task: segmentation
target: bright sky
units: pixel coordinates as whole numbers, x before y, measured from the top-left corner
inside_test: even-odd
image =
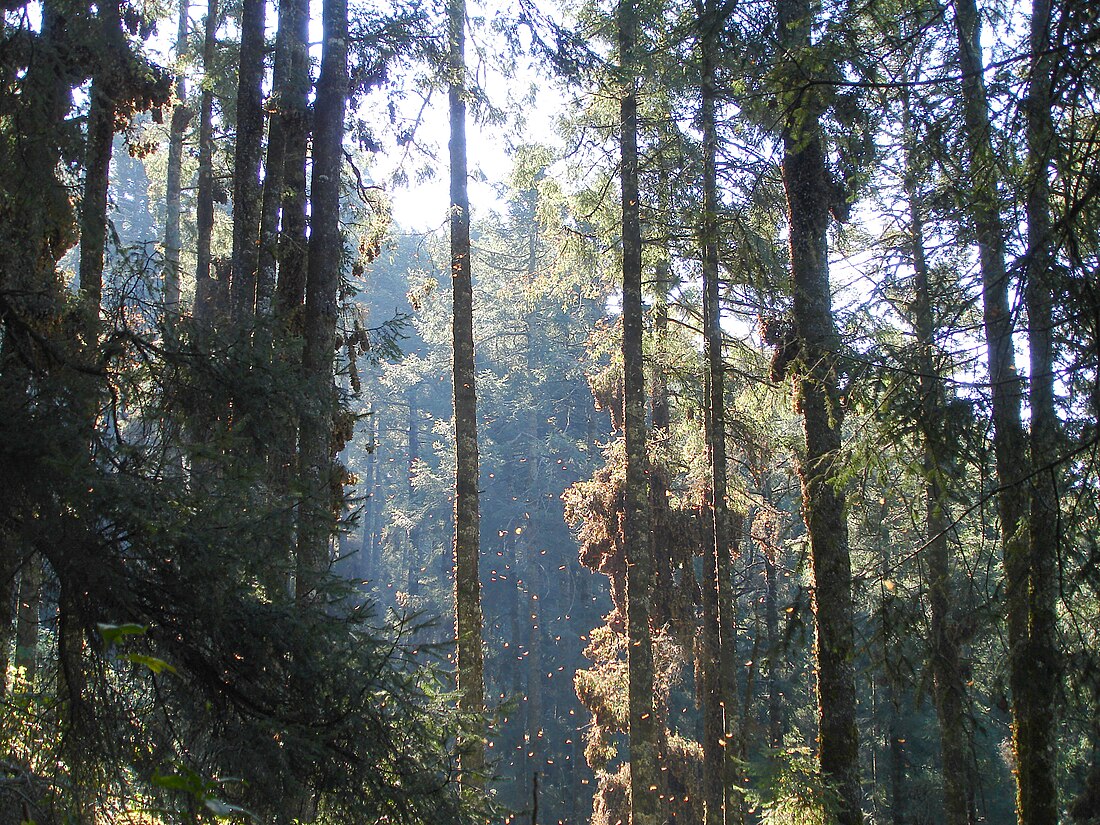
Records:
[[[521,132],[512,124],[484,124],[468,111],[466,128],[471,212],[474,219],[501,205],[496,186],[505,181],[513,166],[508,147],[523,143],[557,144],[556,121],[561,112],[561,97],[547,82],[539,87],[535,105],[524,108],[525,125]],[[449,124],[446,92],[441,90],[434,95],[422,123],[419,142],[434,149],[437,158],[434,177],[420,181],[416,181],[416,167],[422,165],[423,159],[409,159],[408,164],[409,185],[391,190],[395,223],[405,229],[424,232],[445,223],[449,197],[447,145],[449,133]],[[504,78],[498,75],[483,78],[494,104],[503,108],[508,105],[504,97]],[[529,72],[514,81],[517,87],[527,88],[535,78]],[[398,157],[380,158],[380,170],[389,171]]]

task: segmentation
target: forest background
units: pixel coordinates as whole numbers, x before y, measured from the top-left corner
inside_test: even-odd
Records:
[[[4,0],[0,74],[0,813],[2,822],[276,822],[843,823],[1100,822],[1100,554],[1097,493],[1100,9],[1082,0],[908,2],[517,3],[467,9],[464,2],[260,1]],[[408,228],[393,218],[409,188],[418,193]]]

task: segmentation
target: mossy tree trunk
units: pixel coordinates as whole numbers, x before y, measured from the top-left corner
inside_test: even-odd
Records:
[[[838,385],[839,339],[832,313],[827,234],[835,188],[826,172],[824,141],[811,89],[789,88],[780,90],[790,103],[783,127],[782,174],[788,205],[793,324],[800,352],[793,380],[797,406],[802,415],[805,444],[798,466],[803,498],[803,514],[809,539],[813,580],[812,605],[816,629],[815,649],[818,701],[818,756],[822,774],[839,791],[839,825],[859,825],[862,821],[854,669],[854,639],[852,581],[844,494],[840,480],[843,412]],[[813,17],[807,0],[781,0],[778,9],[781,69],[792,85],[803,83],[799,68],[812,50],[810,35]]]
[[[659,818],[659,768],[658,735],[654,698],[654,668],[651,631],[649,623],[654,575],[653,553],[649,533],[646,415],[643,354],[642,249],[640,214],[636,45],[637,13],[633,0],[620,0],[616,15],[621,72],[620,123],[621,165],[623,332],[622,350],[624,366],[624,418],[626,461],[624,535],[627,570],[628,727],[630,758],[630,825],[657,825]]]

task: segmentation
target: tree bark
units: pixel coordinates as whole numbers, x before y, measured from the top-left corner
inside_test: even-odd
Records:
[[[617,11],[617,27],[623,87],[620,102],[623,305],[624,419],[626,459],[624,534],[627,570],[628,727],[630,757],[631,825],[657,825],[659,818],[659,765],[658,736],[653,686],[654,669],[650,619],[653,578],[653,554],[649,534],[644,372],[642,340],[642,247],[640,215],[636,47],[637,12],[633,0],[620,0]]]
[[[188,107],[185,75],[181,71],[175,78],[176,103],[173,107],[170,125],[166,177],[166,205],[163,282],[164,323],[167,329],[174,329],[180,314],[180,279],[182,165],[185,134],[193,114]],[[181,63],[188,52],[188,28],[189,0],[180,0],[178,25],[175,51],[177,63]]]
[[[320,596],[320,584],[329,564],[329,544],[334,528],[333,447],[332,430],[337,401],[333,376],[338,291],[344,247],[340,223],[340,200],[343,153],[344,118],[349,85],[348,62],[348,0],[325,0],[323,8],[324,43],[314,111],[313,170],[311,193],[311,223],[305,305],[303,319],[304,344],[302,366],[309,401],[303,408],[300,425],[300,471],[303,496],[300,508],[296,596],[301,603],[315,602]]]
[[[309,21],[308,4],[303,0],[288,0],[285,10],[288,15],[288,49],[290,58],[286,89],[279,99],[280,117],[285,144],[282,169],[283,185],[281,220],[278,253],[278,279],[276,289],[276,317],[284,329],[295,332],[300,323],[299,317],[305,293],[306,221],[306,171],[309,130],[308,115],[308,98],[310,90],[308,32]]]
[[[214,222],[213,177],[213,94],[211,82],[203,83],[200,106],[199,147],[196,204],[196,276],[194,317],[199,330],[208,330],[213,320],[211,265],[211,242]],[[203,56],[204,73],[209,74],[213,69],[217,46],[218,12],[218,0],[207,0],[204,35]]]
[[[699,120],[703,141],[703,210],[700,237],[702,249],[704,350],[706,355],[708,393],[705,426],[709,468],[713,542],[706,565],[709,574],[704,580],[704,647],[707,657],[703,664],[704,700],[704,786],[707,825],[741,822],[740,802],[728,792],[732,777],[733,758],[738,755],[733,734],[736,712],[734,611],[736,607],[729,584],[732,580],[730,516],[728,502],[723,336],[721,326],[717,165],[718,153],[716,60],[718,32],[721,24],[717,0],[704,0],[698,22],[701,71],[701,104]]]
[[[109,0],[100,7],[100,25],[104,41],[100,46],[100,62],[93,78],[90,90],[85,160],[85,173],[80,223],[81,238],[78,279],[86,313],[86,346],[94,347],[102,295],[107,223],[107,205],[110,165],[113,146],[115,113],[114,88],[121,58],[116,51],[120,45],[117,41],[122,37],[118,0]]]
[[[843,409],[840,402],[837,373],[839,341],[832,314],[827,235],[832,187],[826,170],[822,133],[813,102],[804,100],[813,90],[785,90],[795,104],[789,109],[783,129],[783,178],[789,212],[789,239],[793,294],[792,315],[799,348],[799,366],[794,376],[797,405],[804,418],[805,451],[799,459],[804,518],[809,539],[813,578],[812,606],[815,618],[819,732],[818,756],[822,773],[839,791],[839,825],[858,825],[862,820],[855,699],[852,578],[844,495],[840,482]],[[807,0],[782,0],[777,11],[783,61],[800,61],[810,47],[812,16]]]
[[[1051,215],[1050,168],[1055,149],[1055,134],[1052,116],[1054,56],[1051,46],[1052,0],[1033,0],[1030,24],[1030,79],[1025,103],[1027,140],[1027,190],[1025,203],[1028,245],[1025,266],[1030,378],[1029,390],[1031,467],[1036,473],[1031,477],[1028,561],[1029,590],[1027,651],[1023,658],[1029,671],[1020,703],[1027,714],[1016,726],[1027,731],[1017,738],[1028,750],[1017,750],[1018,801],[1019,821],[1028,825],[1057,825],[1059,810],[1057,789],[1056,708],[1060,678],[1057,645],[1057,564],[1060,540],[1059,495],[1058,491],[1060,424],[1055,404],[1054,369],[1054,303],[1058,291],[1055,248]]]
[[[308,4],[303,0],[286,0],[279,4],[278,40],[275,72],[276,104],[269,135],[267,172],[263,190],[260,270],[257,277],[258,350],[263,351],[279,337],[284,345],[274,350],[286,366],[300,367],[297,344],[301,342],[307,263],[306,174],[308,134],[308,96],[310,89],[308,46]],[[298,411],[292,406],[278,412],[274,425],[274,434],[266,452],[275,492],[290,495],[300,467],[297,453]],[[294,557],[295,527],[292,513],[280,520],[274,545],[279,564],[288,566]],[[285,590],[285,582],[273,581],[272,585]]]
[[[232,316],[239,330],[252,321],[255,314],[261,202],[260,166],[263,151],[264,112],[262,87],[264,76],[265,27],[266,0],[243,0],[236,109],[236,133],[233,174],[233,216],[231,294]]]
[[[970,180],[968,212],[977,240],[982,287],[983,317],[992,405],[993,441],[998,491],[997,495],[1006,582],[1005,610],[1009,648],[1008,660],[1014,752],[1017,760],[1017,814],[1020,824],[1036,825],[1030,818],[1031,729],[1026,701],[1030,671],[1028,638],[1029,586],[1027,525],[1028,503],[1027,489],[1023,481],[1031,472],[1021,414],[1022,382],[1016,371],[1008,275],[1005,265],[1005,233],[999,205],[999,177],[993,148],[980,39],[980,20],[975,0],[959,0],[955,4],[967,156]]]
[[[262,325],[269,324],[273,316],[278,259],[279,218],[284,192],[287,133],[286,127],[287,113],[285,99],[288,95],[291,76],[292,44],[296,27],[296,16],[302,12],[298,0],[284,0],[279,6],[272,83],[272,92],[269,104],[270,114],[266,158],[262,191],[258,247],[256,294],[256,314]]]
[[[482,645],[482,616],[479,565],[480,540],[479,477],[473,325],[473,304],[466,140],[465,0],[448,0],[449,66],[450,251],[453,294],[453,379],[456,450],[455,533],[454,545],[457,656],[459,708],[472,713],[484,712],[484,669]],[[482,784],[485,764],[484,743],[477,735],[460,744],[460,767],[465,781],[478,787]]]

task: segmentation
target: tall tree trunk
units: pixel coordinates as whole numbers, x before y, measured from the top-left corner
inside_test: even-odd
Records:
[[[308,3],[303,0],[287,0],[290,63],[285,93],[280,95],[279,106],[285,143],[282,172],[283,188],[275,314],[283,328],[295,332],[300,325],[300,314],[305,292],[306,222],[306,172],[309,125],[308,99],[310,90],[308,33],[309,22]]]
[[[637,89],[635,57],[637,20],[634,0],[619,0],[617,20],[620,60],[623,72],[620,109],[623,299],[624,414],[626,461],[624,534],[627,571],[628,729],[630,755],[631,825],[657,825],[659,817],[659,763],[657,723],[655,710],[653,649],[649,621],[653,580],[653,554],[649,530],[644,374],[642,339],[642,244],[640,224]]]
[[[1028,658],[1028,544],[1026,524],[1028,501],[1024,480],[1031,474],[1021,416],[1022,385],[1015,366],[1012,308],[1009,299],[1009,279],[1005,264],[1005,233],[999,205],[999,177],[993,148],[980,39],[981,24],[975,0],[957,0],[955,19],[962,84],[963,111],[970,181],[968,195],[969,215],[977,239],[982,288],[984,326],[992,404],[994,454],[998,487],[998,506],[1006,583],[1006,615],[1013,743],[1017,762],[1017,815],[1021,824],[1036,825],[1040,820],[1031,820],[1029,791],[1031,764],[1029,713],[1025,701],[1031,676]]]
[[[308,99],[310,88],[308,44],[308,3],[304,0],[286,0],[279,5],[279,36],[283,50],[277,57],[277,103],[269,138],[268,165],[263,197],[262,273],[257,278],[257,309],[261,331],[260,350],[267,349],[269,333],[274,341],[277,332],[287,345],[276,350],[283,363],[296,361],[299,352],[293,344],[301,341],[307,262],[306,171],[309,130]],[[268,461],[274,488],[279,494],[289,495],[300,469],[297,455],[298,413],[292,406],[278,412],[274,425],[274,434],[268,447]],[[295,531],[293,514],[288,513],[276,529],[274,551],[280,564],[289,565],[294,555]]]
[[[0,148],[0,163],[4,168],[4,184],[0,193],[0,296],[0,395],[6,411],[32,405],[35,394],[32,372],[40,356],[39,335],[42,323],[53,324],[66,289],[58,277],[57,263],[76,241],[76,219],[68,185],[58,175],[66,118],[72,103],[72,85],[78,81],[72,63],[76,55],[66,4],[45,0],[41,5],[41,29],[24,74],[18,80],[19,104],[5,110],[5,138]],[[31,587],[14,594],[16,571],[22,567],[22,581],[36,575],[28,570],[43,563],[37,553],[31,555],[23,537],[10,526],[18,523],[26,501],[26,481],[7,458],[14,445],[4,445],[4,471],[0,473],[0,521],[0,571],[4,576],[4,640],[11,641],[12,595],[17,600],[15,665],[33,665],[33,651],[36,645],[38,625],[37,612],[39,586]],[[34,622],[29,622],[31,609],[22,607],[28,599],[35,605]],[[20,652],[20,638],[29,654]]]
[[[543,707],[541,675],[543,671],[541,613],[538,595],[534,582],[537,563],[535,551],[536,531],[533,521],[529,515],[525,522],[525,528],[521,543],[523,550],[523,588],[526,599],[528,637],[527,654],[527,692],[526,758],[528,767],[527,773],[536,775],[542,766],[543,758]]]
[[[187,104],[186,78],[181,69],[175,79],[176,102],[173,108],[170,123],[166,178],[166,209],[164,247],[163,289],[164,317],[166,328],[173,329],[180,314],[180,277],[182,165],[185,133],[193,115]],[[188,30],[189,0],[180,0],[175,56],[177,64],[182,64],[188,50]]]
[[[921,419],[919,423],[923,444],[925,519],[925,553],[928,573],[934,699],[939,723],[946,825],[965,825],[973,819],[973,772],[968,754],[966,723],[967,700],[956,624],[951,614],[953,595],[949,536],[948,499],[943,483],[949,472],[943,426],[947,414],[944,384],[935,360],[937,329],[932,309],[934,302],[931,277],[925,254],[924,223],[917,187],[916,137],[913,133],[907,95],[903,100],[903,125],[906,135],[906,171],[904,183],[910,222],[910,252],[914,273],[914,324],[917,342],[917,368],[919,375]]]
[[[708,394],[705,427],[709,466],[713,545],[709,548],[703,594],[705,623],[703,675],[704,745],[704,787],[707,825],[741,821],[739,802],[726,791],[730,785],[735,747],[734,730],[736,707],[734,611],[734,601],[724,584],[732,582],[731,547],[725,431],[724,368],[719,289],[719,243],[717,165],[718,154],[716,58],[720,19],[717,0],[704,0],[699,11],[699,46],[701,70],[701,105],[699,121],[703,139],[703,210],[700,237],[702,248],[704,349],[706,354]]]
[[[319,599],[319,585],[329,563],[329,545],[334,526],[333,458],[335,453],[332,436],[333,422],[337,403],[333,378],[338,290],[344,246],[340,223],[340,203],[344,118],[349,86],[348,61],[348,0],[325,0],[323,7],[324,43],[314,111],[311,217],[306,294],[303,319],[304,344],[302,370],[310,401],[303,408],[300,427],[300,469],[302,489],[298,535],[297,598],[305,604]]]
[[[456,450],[455,535],[454,543],[456,623],[459,706],[465,711],[477,713],[484,711],[484,670],[482,644],[482,615],[479,571],[480,521],[478,489],[479,465],[477,433],[469,199],[467,189],[465,35],[466,0],[448,0],[449,37],[450,191],[450,244],[453,297],[453,377]],[[484,744],[477,735],[460,744],[460,768],[467,783],[481,785],[485,763]]]
[[[805,451],[798,460],[803,497],[803,513],[810,545],[813,580],[812,606],[815,618],[819,731],[818,754],[822,774],[837,787],[840,802],[839,825],[858,825],[862,820],[855,702],[853,600],[845,500],[840,480],[843,411],[839,397],[837,371],[839,339],[832,316],[827,234],[833,187],[826,171],[822,132],[813,105],[803,102],[789,110],[783,130],[783,178],[789,212],[789,239],[793,294],[792,315],[799,348],[799,367],[794,377],[796,400],[804,421]],[[783,60],[800,62],[809,48],[813,18],[808,0],[781,0],[777,13]],[[794,101],[796,91],[784,90]]]
[[[236,111],[236,133],[233,176],[233,219],[231,293],[232,316],[239,330],[251,322],[255,312],[261,205],[260,165],[263,151],[264,112],[262,87],[264,76],[265,25],[266,0],[243,0]]]
[[[543,534],[540,528],[543,489],[540,480],[541,448],[539,436],[541,419],[544,412],[537,403],[532,403],[526,418],[526,490],[524,504],[526,510],[521,545],[525,556],[517,568],[517,575],[523,577],[519,583],[526,599],[528,620],[527,671],[527,717],[526,734],[529,745],[526,752],[528,770],[524,772],[524,783],[531,775],[532,789],[532,825],[537,822],[538,774],[544,758],[543,754],[542,633],[542,617],[536,578],[539,562],[536,551],[536,543]],[[532,307],[525,316],[526,370],[534,395],[541,367],[540,350],[544,336],[540,334],[539,317]],[[533,283],[538,275],[539,224],[537,211],[538,201],[537,186],[528,191],[528,246],[527,275]]]
[[[86,346],[94,348],[103,287],[103,278],[107,225],[107,206],[110,165],[113,146],[115,113],[114,93],[115,75],[120,68],[114,63],[122,57],[116,54],[122,34],[118,0],[109,0],[100,6],[100,25],[104,38],[101,48],[100,62],[90,88],[83,192],[80,223],[81,240],[78,279],[87,315]]]
[[[1019,820],[1028,825],[1057,825],[1059,809],[1056,776],[1056,703],[1060,679],[1057,649],[1057,594],[1056,567],[1059,551],[1058,445],[1060,438],[1059,418],[1055,405],[1054,373],[1053,308],[1058,285],[1051,215],[1050,168],[1056,144],[1052,117],[1054,56],[1051,46],[1052,0],[1033,0],[1030,24],[1030,79],[1025,103],[1027,138],[1027,190],[1025,206],[1027,223],[1026,292],[1030,367],[1029,404],[1031,419],[1030,445],[1033,474],[1031,478],[1028,561],[1029,588],[1028,615],[1029,638],[1024,658],[1029,671],[1020,702],[1027,715],[1016,724],[1028,731],[1018,739],[1027,743],[1027,751],[1017,750]]]
[[[290,86],[298,18],[302,13],[301,0],[286,0],[279,4],[273,75],[267,150],[262,190],[257,267],[256,298],[256,314],[262,325],[267,325],[273,319],[278,259],[279,221],[285,186],[288,111],[287,100],[291,93]]]
[[[200,102],[199,148],[196,205],[196,278],[194,316],[197,326],[202,330],[208,329],[213,320],[211,265],[211,242],[214,222],[213,177],[213,100],[212,77],[210,82],[204,82]],[[205,20],[203,54],[204,73],[209,74],[213,71],[217,47],[218,11],[218,0],[208,0]]]

